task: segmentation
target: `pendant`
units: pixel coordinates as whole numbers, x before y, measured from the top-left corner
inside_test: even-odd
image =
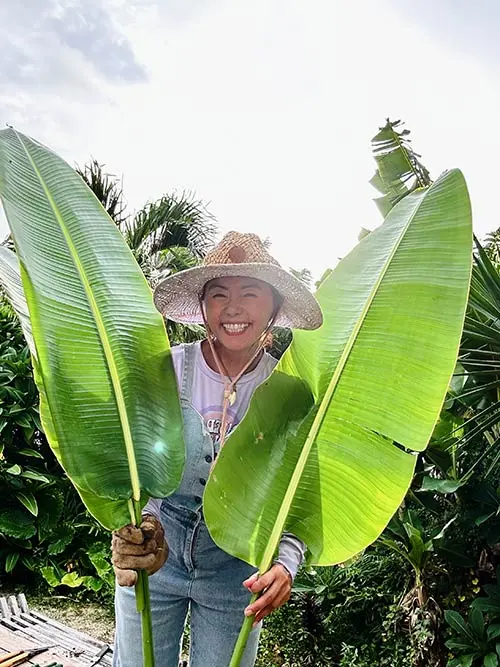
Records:
[[[234,390],[230,392],[227,388],[224,392],[224,399],[228,401],[230,406],[231,406],[235,403],[236,399],[236,391]]]

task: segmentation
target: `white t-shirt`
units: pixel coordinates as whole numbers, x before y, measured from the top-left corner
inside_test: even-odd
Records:
[[[201,341],[193,343],[195,365],[190,403],[201,415],[211,436],[217,452],[220,438],[220,434],[224,388],[224,380],[219,373],[211,369],[204,358],[201,348]],[[256,387],[266,380],[278,361],[268,353],[264,353],[256,367],[251,371],[243,375],[236,384],[236,399],[233,405],[228,407],[228,426],[227,435],[241,421],[247,411],[252,394]],[[186,343],[172,347],[172,357],[178,384],[180,391],[183,374],[185,349]]]
[[[201,350],[201,341],[190,344],[182,344],[172,347],[172,358],[180,394],[183,377],[185,350],[186,345],[193,345],[195,352],[195,364],[190,403],[202,416],[214,442],[214,447],[217,453],[220,434],[224,386],[224,380],[219,373],[212,370],[208,365]],[[228,408],[229,423],[228,434],[243,418],[247,410],[252,394],[256,387],[266,380],[277,363],[276,359],[265,352],[255,368],[241,377],[236,384],[236,399],[233,405]],[[289,533],[284,533],[280,541],[278,557],[274,561],[282,564],[290,573],[293,579],[304,557],[306,545],[295,536]],[[150,498],[143,510],[143,514],[152,514],[160,520],[161,500]]]

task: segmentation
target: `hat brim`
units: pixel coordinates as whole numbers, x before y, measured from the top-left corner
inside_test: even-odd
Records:
[[[161,281],[154,290],[154,302],[157,309],[166,317],[177,322],[189,324],[204,324],[199,301],[205,284],[212,279],[228,276],[250,277],[266,282],[275,288],[283,297],[283,302],[274,325],[296,329],[315,329],[321,326],[323,319],[321,309],[316,299],[311,293],[299,280],[279,266],[266,263],[240,263],[236,264],[215,264],[195,267],[174,274]]]

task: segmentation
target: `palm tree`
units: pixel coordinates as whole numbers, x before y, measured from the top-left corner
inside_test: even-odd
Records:
[[[216,231],[215,218],[201,201],[195,199],[191,193],[167,194],[153,202],[149,202],[133,215],[127,215],[123,201],[122,183],[117,177],[104,171],[103,166],[93,159],[90,163],[76,170],[97,197],[121,231],[151,287],[155,286],[160,279],[175,272],[194,266],[200,261],[213,244]],[[174,343],[188,342],[202,338],[205,330],[198,325],[183,325],[167,320],[166,325],[170,341]]]
[[[125,205],[123,201],[123,195],[122,182],[113,175],[102,171],[105,165],[101,165],[97,160],[93,159],[81,169],[77,166],[75,170],[94,193],[110,216],[119,228],[126,219],[125,210]]]
[[[203,203],[193,198],[192,194],[184,192],[180,195],[174,194],[165,195],[156,201],[148,203],[131,218],[126,221],[123,227],[124,237],[152,286],[158,281],[159,277],[194,265],[203,257],[213,244],[216,228],[214,217],[207,210]],[[174,250],[182,247],[183,253]]]

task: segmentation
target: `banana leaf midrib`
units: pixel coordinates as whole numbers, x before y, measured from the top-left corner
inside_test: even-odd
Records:
[[[49,204],[53,211],[67,245],[77,271],[81,279],[103,348],[114,391],[125,444],[134,501],[139,501],[141,493],[137,463],[134,450],[130,427],[120,382],[110,345],[98,306],[93,296],[88,280],[82,267],[68,231],[65,226],[63,218],[54,200],[43,179],[34,159],[31,155],[29,150],[15,129],[14,131],[37,177]],[[24,270],[21,262],[21,270]],[[49,394],[45,391],[46,397]],[[132,508],[130,508],[133,517]]]
[[[315,417],[291,479],[288,485],[259,568],[259,572],[264,573],[269,569],[278,543],[280,538],[303,472],[312,447],[315,441],[333,397],[336,388],[344,370],[353,347],[370,308],[378,292],[383,279],[413,220],[419,209],[423,198],[419,197],[413,210],[385,262],[359,317],[345,346],[323,398],[320,403]]]

